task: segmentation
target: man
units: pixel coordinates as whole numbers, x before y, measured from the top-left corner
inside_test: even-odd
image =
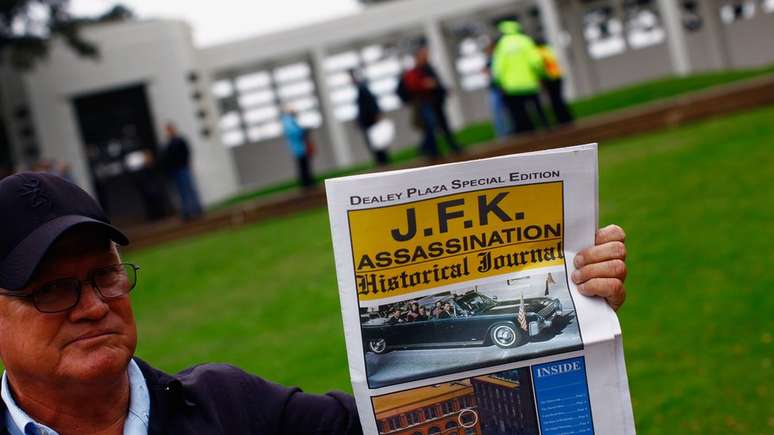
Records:
[[[419,309],[419,313],[415,320],[416,321],[425,321],[429,320],[429,316],[427,314],[425,307],[420,307]]]
[[[562,89],[563,75],[562,71],[557,59],[556,55],[553,50],[544,39],[537,39],[536,45],[544,64],[542,83],[548,94],[556,120],[561,125],[571,123],[574,119],[572,113],[565,100]]]
[[[186,139],[179,134],[176,127],[173,123],[168,123],[165,127],[167,139],[167,143],[163,153],[162,162],[163,166],[174,181],[180,197],[181,216],[184,221],[198,217],[202,214],[202,208],[190,167],[190,148]]]
[[[484,70],[485,74],[489,77],[489,86],[488,93],[490,110],[492,117],[494,130],[497,138],[501,138],[509,136],[512,130],[511,121],[507,118],[509,117],[505,105],[503,93],[493,76],[492,69],[492,57],[497,41],[493,41],[487,47],[485,52],[487,56],[487,61]]]
[[[382,166],[389,164],[389,156],[386,148],[378,148],[372,143],[369,133],[370,129],[382,119],[382,112],[379,106],[377,99],[370,90],[365,80],[361,79],[355,69],[349,71],[350,76],[353,84],[357,90],[357,102],[358,114],[356,120],[357,125],[363,134],[365,143],[367,147],[372,154],[377,165]]]
[[[229,366],[211,364],[194,367],[171,376],[134,357],[137,335],[129,294],[137,282],[138,265],[123,264],[115,245],[128,245],[128,238],[108,221],[99,205],[85,192],[66,180],[48,174],[20,173],[0,181],[0,275],[0,358],[7,369],[3,375],[0,408],[0,435],[37,434],[144,434],[244,434],[271,435],[288,434],[349,435],[362,433],[352,397],[339,393],[317,396],[273,384]],[[580,268],[576,278],[585,294],[605,296],[615,309],[624,301],[623,282],[625,275],[623,234],[619,227],[609,227],[597,233],[598,246],[582,251],[575,259]]]
[[[9,434],[136,434],[361,434],[352,398],[342,394],[311,396],[267,382],[232,367],[217,365],[198,366],[172,377],[133,357],[136,343],[136,328],[128,293],[135,285],[137,266],[122,264],[115,244],[127,245],[127,237],[110,224],[96,201],[74,184],[52,175],[23,173],[0,180],[0,294],[0,356],[5,366],[0,407],[0,433]]]
[[[395,308],[390,314],[390,315],[387,320],[387,324],[390,325],[399,324],[397,323],[402,323],[403,321],[401,317],[401,312],[399,309]]]
[[[119,141],[122,151],[122,160],[124,171],[135,186],[142,199],[145,210],[145,216],[148,221],[154,221],[162,219],[170,214],[169,207],[170,203],[166,188],[166,184],[161,173],[162,169],[154,164],[154,156],[151,150],[145,147],[134,125],[128,124],[121,129],[121,137]]]
[[[296,160],[298,177],[300,185],[305,189],[311,188],[314,184],[314,179],[311,170],[311,164],[312,150],[308,145],[308,138],[309,132],[300,126],[296,118],[296,113],[290,109],[286,109],[281,116],[281,122],[288,147],[291,153]]]
[[[511,117],[512,128],[514,133],[526,132],[535,130],[535,126],[528,112],[529,105],[533,108],[544,127],[548,128],[548,122],[539,99],[540,79],[543,73],[543,61],[533,41],[527,36],[522,33],[520,25],[514,21],[504,21],[497,26],[502,35],[494,48],[492,64],[492,74],[496,83],[502,90],[507,108]]]
[[[461,149],[450,128],[445,111],[445,104],[448,92],[441,82],[433,67],[429,64],[429,52],[427,47],[421,47],[416,52],[414,58],[415,66],[404,74],[400,81],[397,93],[402,100],[411,104],[414,114],[414,124],[423,130],[423,138],[420,151],[427,157],[433,159],[437,158],[439,153],[435,132],[439,129],[449,145],[455,153],[460,153]]]
[[[436,301],[435,305],[431,313],[433,318],[438,319],[441,314],[444,310],[442,301]]]
[[[445,302],[443,306],[443,310],[439,315],[439,319],[443,319],[456,317],[454,313],[454,309],[453,308],[449,302]]]

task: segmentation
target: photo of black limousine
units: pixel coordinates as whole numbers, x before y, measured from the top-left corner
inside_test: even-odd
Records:
[[[369,387],[376,388],[468,370],[578,350],[583,347],[574,305],[564,270],[556,270],[435,293],[418,295],[383,305],[362,307],[360,311],[362,344]]]
[[[502,348],[512,348],[523,344],[546,328],[552,326],[556,317],[562,315],[562,305],[559,299],[548,297],[535,297],[518,300],[499,301],[474,291],[459,296],[451,295],[428,296],[408,304],[408,310],[402,311],[397,307],[388,310],[389,316],[367,319],[361,326],[365,350],[379,354],[395,349],[446,347],[486,346],[495,345]],[[415,311],[422,314],[412,315]]]

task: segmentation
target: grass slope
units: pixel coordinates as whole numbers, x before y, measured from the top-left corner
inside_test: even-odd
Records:
[[[774,125],[774,109],[770,108],[610,145],[602,151],[600,192],[603,222],[619,222],[629,231],[630,300],[621,314],[635,413],[643,434],[711,433],[762,434],[774,431],[772,375],[774,301],[770,242],[774,240],[773,211],[770,186],[774,183]]]
[[[774,122],[774,107],[608,144],[600,148],[600,190],[602,223],[619,222],[627,231],[630,256],[629,299],[621,314],[630,383],[639,433],[647,434],[766,434],[774,430],[772,370],[774,302],[770,243],[774,238],[770,187],[774,182]],[[172,372],[197,362],[216,361],[229,362],[276,381],[318,392],[334,389],[350,390],[327,216],[323,209],[129,254],[127,258],[143,265],[140,287],[133,296],[140,329],[139,355]]]
[[[624,87],[576,101],[571,104],[573,111],[580,118],[617,110],[676,96],[742,80],[761,76],[774,74],[774,66],[759,68],[696,74],[684,77],[667,77]]]

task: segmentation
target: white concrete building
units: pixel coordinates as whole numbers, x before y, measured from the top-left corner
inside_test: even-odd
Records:
[[[396,123],[398,134],[394,149],[416,145],[420,136],[411,128],[410,116],[394,93],[400,73],[412,64],[411,53],[419,43],[429,44],[436,68],[451,92],[447,111],[455,128],[489,119],[484,48],[495,35],[493,23],[502,18],[518,18],[529,35],[546,38],[556,49],[565,70],[568,96],[580,97],[641,80],[702,71],[759,66],[774,62],[774,20],[774,0],[396,0],[367,7],[362,13],[280,33],[199,49],[193,46],[188,25],[174,21],[143,21],[85,27],[83,36],[99,45],[100,60],[81,59],[61,44],[55,44],[48,59],[23,76],[0,70],[0,91],[6,139],[13,162],[22,165],[40,157],[68,162],[76,181],[99,195],[113,216],[129,220],[142,219],[142,199],[136,179],[126,173],[139,149],[157,153],[163,141],[163,125],[170,120],[188,137],[194,152],[194,170],[204,202],[211,204],[240,192],[294,179],[295,165],[286,148],[278,118],[281,107],[294,107],[304,125],[312,129],[319,151],[313,167],[319,172],[365,162],[371,159],[353,122],[355,93],[346,71],[352,68],[362,70],[388,117]]]

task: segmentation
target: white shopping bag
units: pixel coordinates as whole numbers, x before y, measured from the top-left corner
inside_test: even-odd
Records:
[[[395,125],[390,119],[382,119],[371,127],[368,131],[368,134],[371,145],[375,150],[384,150],[394,141],[395,135]]]

